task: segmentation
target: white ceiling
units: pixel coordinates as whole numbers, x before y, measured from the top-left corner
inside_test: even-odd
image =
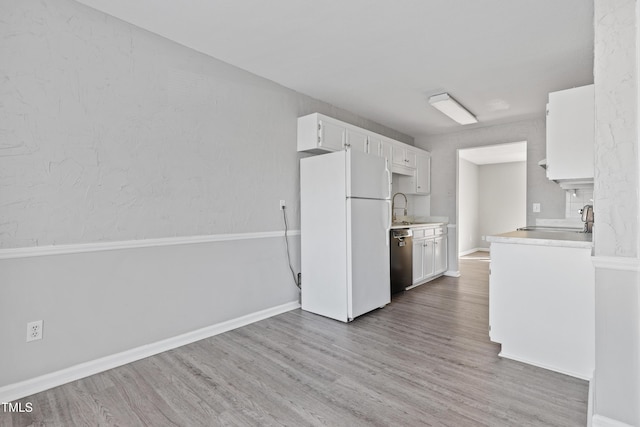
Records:
[[[464,127],[472,128],[543,116],[548,92],[593,83],[593,0],[219,0],[77,0],[95,8],[302,93],[309,95],[415,137],[458,131],[463,128],[428,105],[427,97],[445,90],[477,116],[479,123]]]
[[[525,140],[521,142],[509,143],[459,150],[459,157],[475,164],[480,165],[514,162],[522,162],[527,160],[527,144]]]

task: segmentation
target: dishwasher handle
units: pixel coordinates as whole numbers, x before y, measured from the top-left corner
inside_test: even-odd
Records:
[[[407,228],[408,229],[398,229],[392,230],[392,237],[395,239],[401,240],[408,237],[412,237],[412,233],[413,234],[411,229]]]

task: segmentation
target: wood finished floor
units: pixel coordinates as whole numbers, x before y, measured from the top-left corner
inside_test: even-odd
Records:
[[[588,382],[517,362],[498,358],[499,346],[488,340],[488,261],[476,255],[460,260],[461,278],[443,277],[397,296],[390,305],[346,324],[296,310],[22,399],[21,403],[32,402],[32,413],[0,413],[0,426],[246,426],[285,425],[371,426],[586,426]]]

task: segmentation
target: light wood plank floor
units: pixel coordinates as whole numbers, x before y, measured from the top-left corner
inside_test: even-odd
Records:
[[[386,307],[345,324],[298,310],[293,311],[217,336],[22,399],[33,404],[34,412],[17,414],[0,413],[0,426],[92,426],[96,425],[143,426],[245,426],[286,425],[371,426],[586,426],[588,382],[498,357],[499,347],[488,340],[488,261],[480,256],[469,256],[461,259],[462,278],[444,277],[399,295]]]

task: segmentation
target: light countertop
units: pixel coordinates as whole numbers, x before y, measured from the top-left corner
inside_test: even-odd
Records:
[[[543,246],[571,247],[578,248],[593,248],[592,233],[587,233],[564,231],[538,231],[540,230],[530,231],[519,230],[493,236],[487,236],[486,239],[489,242],[502,243],[523,244]]]
[[[445,225],[448,223],[438,222],[424,222],[426,223],[422,223],[400,224],[394,224],[389,228],[392,229],[414,228],[429,227],[435,227]]]

